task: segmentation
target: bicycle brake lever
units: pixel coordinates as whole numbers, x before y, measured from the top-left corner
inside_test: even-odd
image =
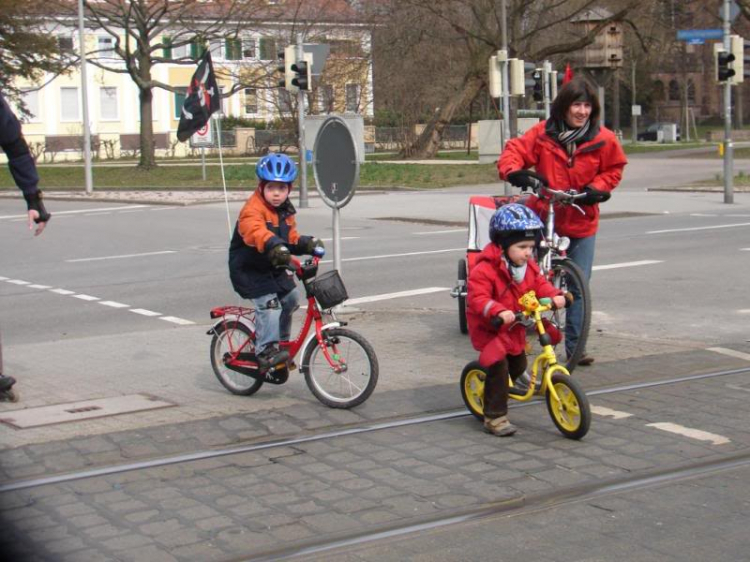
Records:
[[[585,215],[585,211],[578,205],[572,202],[569,204],[576,209],[582,214]]]

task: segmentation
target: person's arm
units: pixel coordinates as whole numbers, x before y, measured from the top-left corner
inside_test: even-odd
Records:
[[[506,180],[509,173],[529,168],[536,165],[538,158],[534,150],[539,133],[544,129],[535,126],[520,137],[515,138],[508,141],[497,163],[498,172],[501,179]]]
[[[507,309],[493,298],[494,273],[491,272],[490,268],[486,268],[479,266],[475,266],[471,273],[469,280],[469,287],[467,293],[467,305],[472,312],[479,315],[484,318],[487,323],[496,327],[493,319],[499,317],[503,317],[503,325],[500,329],[506,328],[514,321],[514,312]]]
[[[617,187],[621,180],[624,167],[627,163],[627,158],[620,144],[616,139],[612,138],[607,141],[602,151],[601,163],[598,173],[589,184],[590,188],[609,193]]]
[[[42,200],[41,192],[38,188],[39,179],[35,163],[28,146],[22,134],[21,125],[4,98],[0,94],[0,146],[7,156],[10,171],[15,183],[22,192],[27,204],[29,223],[29,229],[33,229],[35,222],[37,226],[35,235],[41,234],[52,215],[47,211]]]

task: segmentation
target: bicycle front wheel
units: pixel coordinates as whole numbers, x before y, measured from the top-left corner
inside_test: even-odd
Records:
[[[210,348],[210,357],[213,370],[216,376],[223,386],[233,394],[248,396],[253,394],[261,388],[264,382],[230,369],[224,364],[225,354],[233,354],[242,349],[243,353],[254,353],[254,347],[253,334],[247,326],[237,321],[229,321],[220,325],[215,329]]]
[[[551,320],[560,331],[566,356],[566,366],[569,372],[573,371],[584,354],[590,329],[592,304],[589,286],[582,271],[571,259],[553,259],[552,266],[551,283],[564,293],[570,292],[574,298],[574,303],[568,308],[557,310],[552,313]]]
[[[551,383],[558,397],[557,401],[552,395],[548,388],[546,395],[547,409],[554,423],[558,429],[566,438],[579,440],[584,437],[590,428],[591,418],[590,406],[587,397],[578,382],[568,375],[561,373],[554,373],[551,378]]]
[[[323,332],[323,344],[333,364],[329,360],[316,339],[311,340],[303,354],[302,367],[307,385],[314,396],[324,404],[332,408],[346,409],[354,407],[364,402],[373,392],[377,383],[379,372],[377,357],[370,343],[360,334],[344,328],[332,328]]]

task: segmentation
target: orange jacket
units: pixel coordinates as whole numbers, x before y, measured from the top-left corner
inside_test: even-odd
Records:
[[[522,136],[509,140],[497,163],[500,178],[505,180],[510,172],[534,167],[537,172],[548,180],[550,187],[561,190],[573,189],[579,191],[588,186],[601,191],[612,192],[621,181],[623,169],[627,162],[626,156],[613,132],[604,127],[594,128],[590,133],[589,138],[577,146],[573,156],[569,158],[565,148],[547,132],[550,127],[545,120],[536,125]],[[582,206],[585,214],[570,206],[557,206],[555,216],[557,234],[577,238],[592,236],[598,231],[599,205]],[[527,203],[544,221],[547,213],[547,204],[532,195]]]
[[[289,199],[277,208],[266,203],[259,186],[242,208],[230,243],[229,258],[230,279],[236,292],[244,298],[251,299],[270,294],[283,294],[294,289],[295,285],[294,278],[288,270],[272,267],[267,255],[270,249],[281,244],[286,245],[292,254],[299,255],[305,254],[298,246],[306,247],[311,237],[301,235],[297,232],[295,215],[296,211]]]

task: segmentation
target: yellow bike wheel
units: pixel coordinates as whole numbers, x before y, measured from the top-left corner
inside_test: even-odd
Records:
[[[484,388],[486,377],[486,372],[477,361],[473,361],[464,367],[461,377],[460,384],[462,397],[467,407],[474,417],[480,420],[484,420]]]
[[[564,436],[571,439],[581,439],[586,435],[590,427],[591,419],[590,405],[586,396],[579,383],[568,375],[561,373],[554,373],[551,378],[551,383],[559,399],[555,400],[548,388],[546,395],[547,409],[555,425]]]

